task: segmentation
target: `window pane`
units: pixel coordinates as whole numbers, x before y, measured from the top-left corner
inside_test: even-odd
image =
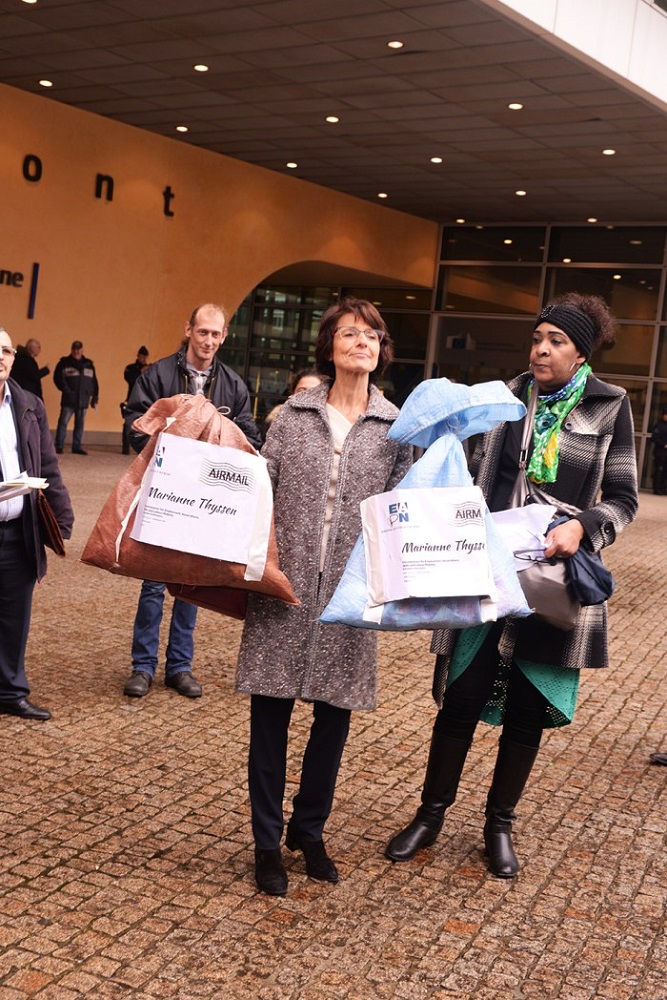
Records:
[[[341,297],[352,296],[372,302],[384,316],[384,309],[404,309],[431,310],[432,289],[408,288],[383,288],[359,286],[341,288]]]
[[[667,377],[667,327],[661,325],[659,335],[655,375],[658,377]]]
[[[577,262],[662,263],[665,250],[665,238],[666,230],[662,227],[624,227],[598,228],[592,225],[587,227],[557,228],[552,229],[549,251],[549,261],[562,261],[565,257]]]
[[[436,308],[464,312],[507,313],[536,315],[538,311],[538,300],[540,280],[540,269],[529,267],[480,266],[451,266],[440,268]]]
[[[250,359],[248,385],[251,395],[251,403],[255,419],[261,422],[272,407],[287,398],[290,374],[303,368],[313,367],[315,362],[314,353],[303,353],[299,354],[272,352],[260,352],[252,351]]]
[[[533,323],[520,320],[485,319],[444,316],[439,321],[436,362],[438,377],[447,377],[468,384],[496,379],[507,380],[527,370]]]
[[[256,299],[257,303],[274,304],[287,306],[308,305],[315,305],[324,310],[338,295],[338,286],[330,286],[303,287],[299,286],[263,286],[256,289]]]
[[[430,318],[429,315],[389,313],[383,314],[391,336],[394,342],[394,354],[396,358],[425,359],[426,351]]]
[[[589,269],[570,267],[548,268],[545,301],[565,292],[575,292],[600,295],[607,301],[617,318],[631,320],[655,320],[656,316],[660,271],[641,269]]]
[[[663,410],[667,409],[667,383],[654,382],[648,426],[650,433],[661,418]]]
[[[541,262],[543,258],[546,230],[542,227],[482,226],[478,227],[454,227],[444,229],[441,258],[449,260],[522,261]]]
[[[315,342],[318,334],[319,324],[323,310],[302,310],[288,309],[281,306],[263,307],[255,307],[252,335],[252,346],[273,350],[302,350]]]
[[[649,375],[651,355],[654,335],[654,326],[623,325],[618,326],[616,337],[616,342],[613,347],[596,351],[592,356],[591,363],[594,371],[604,371],[610,373]]]

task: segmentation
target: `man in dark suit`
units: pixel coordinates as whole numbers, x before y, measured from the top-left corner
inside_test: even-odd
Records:
[[[41,351],[41,342],[35,338],[29,338],[24,347],[18,344],[17,351],[12,369],[12,379],[23,389],[43,399],[41,380],[51,371],[48,366],[40,367],[36,359]]]
[[[46,557],[40,531],[35,490],[0,502],[0,713],[43,721],[51,717],[50,712],[28,701],[30,690],[25,672],[25,653],[30,623],[34,584],[46,573]],[[74,518],[68,492],[62,480],[43,403],[31,393],[25,391],[9,377],[16,353],[8,332],[0,327],[0,481],[13,481],[22,473],[48,480],[48,497],[64,538],[70,538]]]

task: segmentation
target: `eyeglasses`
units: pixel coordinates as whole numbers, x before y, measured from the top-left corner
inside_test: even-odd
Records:
[[[383,341],[385,334],[384,330],[372,329],[362,329],[355,327],[340,327],[335,330],[340,336],[343,341],[347,343],[351,343],[361,335],[363,335],[368,343],[379,344]]]
[[[13,347],[3,346],[0,349],[2,356],[7,358],[16,356],[17,351]]]

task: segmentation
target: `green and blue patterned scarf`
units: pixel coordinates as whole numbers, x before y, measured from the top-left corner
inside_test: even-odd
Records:
[[[533,451],[526,474],[534,483],[554,483],[557,477],[559,454],[559,432],[564,420],[582,397],[588,377],[592,370],[589,364],[584,363],[566,385],[552,394],[545,396],[539,396],[534,424]],[[535,385],[533,381],[531,388]]]

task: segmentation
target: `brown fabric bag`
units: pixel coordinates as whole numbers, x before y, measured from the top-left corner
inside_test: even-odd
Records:
[[[204,588],[202,605],[228,614],[226,607],[240,608],[240,601],[229,602],[221,596],[217,603],[212,589],[229,588],[256,592],[279,599],[289,604],[299,604],[287,578],[280,570],[274,529],[272,524],[266,566],[261,582],[244,580],[245,565],[228,562],[135,541],[130,536],[135,514],[131,515],[121,540],[117,558],[116,547],[122,524],[135,498],[154,451],[158,435],[161,431],[198,440],[227,446],[254,453],[244,434],[232,421],[220,414],[210,401],[199,395],[179,395],[157,401],[133,425],[138,431],[150,435],[150,439],[128,468],[105,503],[82,554],[82,561],[114,573],[194,589],[184,597],[194,603],[197,592]],[[169,417],[175,418],[168,428],[167,423]]]

